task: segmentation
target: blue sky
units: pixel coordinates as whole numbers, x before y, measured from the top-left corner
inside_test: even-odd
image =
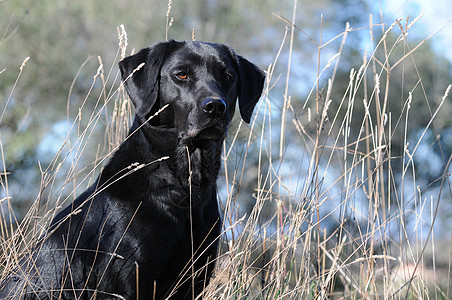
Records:
[[[437,32],[437,33],[433,38],[433,44],[436,50],[441,52],[452,61],[452,0],[383,0],[382,4],[386,11],[384,15],[385,17],[394,19],[399,18],[406,18],[407,15],[410,15],[410,19],[414,19],[422,13],[423,15],[416,27],[415,33],[425,38]]]

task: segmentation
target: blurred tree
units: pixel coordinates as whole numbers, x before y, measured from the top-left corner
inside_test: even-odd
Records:
[[[386,87],[388,91],[386,112],[392,119],[391,137],[392,157],[402,157],[405,152],[406,142],[410,143],[407,150],[412,151],[424,130],[431,120],[440,103],[448,85],[452,82],[452,64],[439,54],[434,51],[430,42],[414,38],[400,40],[400,33],[395,29],[386,36],[387,55],[382,44],[375,53],[375,62],[370,62],[369,69],[375,64],[377,73],[383,75],[380,79],[381,98],[378,110],[383,111],[383,100]],[[452,124],[451,120],[447,116],[451,114],[452,106],[448,100],[442,106],[429,129],[429,133],[424,139],[423,144],[431,146],[432,153],[443,163],[433,168],[424,168],[426,158],[419,154],[414,157],[417,166],[419,162],[418,178],[425,179],[424,185],[428,185],[441,176],[448,157],[451,152],[451,147],[445,142],[443,134]],[[351,63],[356,62],[349,68],[338,68],[333,89],[334,94],[340,96],[345,95],[349,84],[350,69],[359,70],[361,62],[357,61],[356,49],[345,46],[341,59]],[[375,86],[375,80],[370,74],[367,78],[367,92],[363,84],[357,88],[355,99],[359,101],[367,97],[368,102]],[[362,118],[351,118],[351,132],[357,137],[362,125]],[[362,102],[354,104],[354,114],[364,116],[364,106]],[[374,99],[369,111],[373,120],[377,120],[377,111]],[[331,118],[339,108],[340,101],[334,101],[331,105]],[[388,61],[387,66],[391,67],[389,82],[387,82],[386,73],[383,69],[387,57]],[[395,172],[401,171],[401,160],[394,160],[394,167]],[[424,43],[417,50],[401,61],[404,56],[421,43]],[[412,98],[406,124],[405,120],[410,94]],[[339,119],[343,118],[346,112],[343,106]],[[407,141],[404,140],[405,132],[408,128]],[[376,41],[380,41],[381,35],[376,37]]]
[[[157,0],[135,1],[84,1],[69,2],[54,0],[39,1],[35,0],[0,1],[0,33],[0,99],[8,99],[18,75],[18,69],[25,57],[30,58],[8,104],[5,115],[0,124],[1,138],[4,145],[7,171],[11,172],[9,179],[10,191],[17,203],[34,200],[41,180],[41,173],[36,162],[40,161],[43,167],[49,164],[53,156],[47,152],[38,151],[43,142],[50,143],[54,147],[45,147],[55,153],[62,143],[61,139],[49,139],[49,134],[56,129],[54,124],[60,124],[69,116],[71,122],[77,116],[79,107],[85,100],[99,64],[97,56],[101,56],[106,71],[113,70],[110,85],[116,75],[118,40],[116,28],[123,23],[127,31],[129,44],[127,53],[165,39],[168,5]],[[207,0],[196,2],[184,0],[172,3],[169,15],[170,23],[169,38],[182,39],[191,39],[193,28],[196,32],[196,39],[230,44],[239,53],[249,57],[264,68],[270,63],[278,49],[287,25],[272,14],[291,15],[293,3],[273,0],[259,1],[228,1]],[[326,6],[328,0],[306,5],[298,10],[304,25],[311,26],[308,16],[315,10]],[[86,111],[94,107],[101,89],[100,83],[96,83],[86,102]],[[92,157],[85,157],[87,162],[94,160],[97,145],[93,145]],[[2,108],[7,103],[2,100]],[[281,105],[277,99],[277,106]],[[101,127],[98,134],[102,134]]]

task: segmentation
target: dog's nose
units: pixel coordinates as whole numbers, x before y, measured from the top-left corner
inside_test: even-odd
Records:
[[[227,106],[226,105],[225,101],[219,98],[206,98],[206,99],[202,101],[201,105],[204,112],[205,112],[213,117],[219,117],[223,116],[226,111]]]

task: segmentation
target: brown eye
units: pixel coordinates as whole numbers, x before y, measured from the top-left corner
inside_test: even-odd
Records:
[[[182,71],[178,73],[177,72],[176,76],[178,79],[183,80],[188,80],[188,78],[189,78],[187,73],[183,71]]]

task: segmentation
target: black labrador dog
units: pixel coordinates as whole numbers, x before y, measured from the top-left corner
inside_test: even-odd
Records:
[[[242,119],[249,123],[252,112],[262,92],[265,74],[249,61],[238,55],[228,46],[210,43],[169,41],[156,44],[122,60],[119,65],[125,88],[135,107],[136,113],[128,138],[123,142],[102,171],[96,183],[56,216],[47,232],[29,257],[24,258],[20,266],[0,284],[0,299],[166,299],[190,299],[199,295],[207,284],[215,263],[221,225],[216,196],[216,180],[219,172],[222,143],[234,112],[237,98]]]

